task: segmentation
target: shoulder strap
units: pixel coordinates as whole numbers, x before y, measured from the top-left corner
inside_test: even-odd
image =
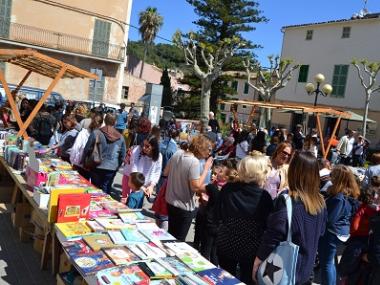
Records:
[[[287,194],[282,195],[284,196],[286,204],[287,211],[288,225],[288,229],[287,240],[288,242],[292,242],[291,224],[292,220],[292,211],[293,213],[292,205],[292,201],[291,197]]]

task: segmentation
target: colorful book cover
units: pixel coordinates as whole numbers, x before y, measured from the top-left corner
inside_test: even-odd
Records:
[[[116,216],[108,210],[103,208],[101,205],[101,202],[97,201],[97,199],[92,197],[90,202],[89,219],[103,218],[107,217],[111,217]]]
[[[150,279],[139,266],[135,265],[128,265],[126,266],[115,267],[108,269],[102,270],[96,274],[97,281],[99,285],[150,285]]]
[[[89,210],[91,195],[82,193],[84,194],[60,194],[58,198],[58,204],[57,223],[68,222],[74,222],[80,219],[88,219]]]
[[[215,268],[215,265],[214,265],[198,253],[185,253],[177,255],[179,256],[177,257],[190,268],[195,272],[198,272],[213,268]]]
[[[106,201],[102,203],[102,206],[106,209],[110,210],[113,213],[117,213],[125,211],[128,211],[128,207],[124,204],[120,202],[113,200],[111,201]]]
[[[123,234],[125,239],[129,242],[135,242],[142,243],[150,241],[136,229],[138,228],[133,227],[129,227],[127,228],[121,229],[122,234]]]
[[[126,240],[121,232],[122,231],[116,230],[111,230],[107,232],[114,244],[120,245],[124,245],[128,244],[127,240]]]
[[[151,280],[149,284],[152,285],[175,285],[177,284],[175,280],[173,279],[163,279],[159,280]]]
[[[115,265],[122,265],[129,264],[134,262],[141,261],[141,259],[126,247],[116,247],[118,248],[113,248],[105,249],[103,250],[108,257],[113,261]]]
[[[207,284],[212,285],[232,285],[243,284],[243,283],[226,271],[222,269],[218,268],[213,268],[207,270],[201,271],[197,273]]]
[[[86,223],[92,230],[94,232],[104,232],[106,231],[100,224],[95,221],[93,221],[87,220]]]
[[[210,285],[207,283],[202,279],[198,276],[194,274],[187,274],[185,275],[179,276],[176,278],[177,284],[182,285]]]
[[[121,219],[113,218],[99,218],[95,220],[106,229],[109,230],[119,230],[130,227],[130,225],[124,223]]]
[[[177,274],[175,275],[179,275],[190,274],[194,272],[186,265],[180,260],[177,257],[169,256],[161,259],[162,261],[170,266],[177,271]]]
[[[158,229],[140,229],[139,231],[151,241],[157,240],[164,241],[176,240],[175,237],[174,237],[166,231],[160,228],[156,228]]]
[[[103,248],[111,247],[115,246],[107,234],[91,234],[93,235],[88,235],[83,237],[83,240],[90,246],[92,250],[97,251],[98,251]]]
[[[151,279],[157,279],[174,278],[174,276],[172,272],[171,272],[161,264],[158,262],[154,260],[150,261],[136,263]]]
[[[144,222],[151,222],[151,219],[150,219],[142,214],[140,211],[135,211],[137,212],[131,212],[119,213],[119,216],[124,223],[130,224],[134,224]]]
[[[73,194],[84,193],[84,189],[83,188],[63,187],[55,187],[57,188],[52,188],[50,191],[50,198],[48,208],[48,220],[51,224],[52,223],[56,222],[57,218],[57,214],[58,210],[57,205],[58,207],[58,198],[60,194]]]
[[[91,229],[87,226],[85,222],[71,222],[67,223],[56,223],[55,225],[57,229],[63,236],[66,239],[74,238],[83,236],[91,233]]]
[[[80,240],[70,241],[66,241],[62,242],[62,246],[69,256],[79,255],[82,254],[86,254],[92,252],[91,248],[81,239]]]
[[[97,251],[99,252],[94,252],[80,255],[76,255],[72,257],[74,263],[78,269],[82,274],[87,276],[88,275],[94,274],[99,271],[107,268],[114,267],[114,264],[112,262],[102,251]]]

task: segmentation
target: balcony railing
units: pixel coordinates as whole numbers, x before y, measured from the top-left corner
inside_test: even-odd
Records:
[[[49,48],[81,54],[116,60],[123,61],[125,56],[125,47],[109,43],[110,42],[97,41],[89,39],[52,31],[15,23],[7,23],[0,21],[0,38],[6,39],[12,41]]]

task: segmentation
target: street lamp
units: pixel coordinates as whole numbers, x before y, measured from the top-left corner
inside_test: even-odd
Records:
[[[316,89],[313,83],[307,83],[305,86],[306,92],[307,90],[308,95],[312,95],[315,94],[314,106],[318,105],[317,104],[318,96],[321,95],[325,97],[331,94],[333,90],[333,88],[330,84],[326,84],[322,86],[322,90],[320,87],[320,85],[324,82],[325,78],[324,74],[318,73],[319,74],[315,75],[314,79],[317,84]]]

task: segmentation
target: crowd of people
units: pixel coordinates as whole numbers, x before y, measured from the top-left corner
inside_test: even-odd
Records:
[[[56,108],[42,108],[27,131],[29,135],[42,144],[47,145],[63,159],[70,162],[81,174],[106,193],[111,193],[113,181],[119,169],[123,168],[121,201],[133,208],[142,208],[146,199],[153,204],[153,208],[158,225],[166,229],[179,240],[185,241],[195,217],[194,246],[210,261],[240,278],[245,284],[255,284],[262,264],[280,243],[290,238],[299,248],[295,269],[295,284],[311,284],[315,270],[320,268],[321,284],[380,284],[380,153],[372,155],[373,165],[367,168],[364,177],[356,176],[350,166],[363,166],[366,159],[367,140],[350,130],[339,140],[333,138],[331,155],[326,159],[321,158],[319,149],[320,139],[315,129],[305,136],[302,126],[298,124],[292,134],[284,129],[259,129],[254,125],[248,130],[234,128],[222,138],[218,122],[210,112],[209,127],[205,129],[201,124],[181,126],[172,120],[153,127],[149,120],[139,115],[134,105],[127,112],[125,104],[121,104],[120,109],[113,113],[105,113],[99,108],[91,109],[88,116],[82,105],[64,110],[60,105]],[[27,102],[22,102],[20,112],[23,117],[31,108]],[[292,216],[289,222],[286,199],[291,199]],[[337,263],[337,250],[345,245],[342,259]]]

